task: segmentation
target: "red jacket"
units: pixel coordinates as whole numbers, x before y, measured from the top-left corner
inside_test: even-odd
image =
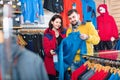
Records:
[[[107,5],[106,4],[103,4],[99,5],[99,7],[97,9],[98,13],[100,13],[100,16],[97,17],[97,19],[98,31],[101,41],[110,41],[111,37],[119,38],[118,37],[118,31],[117,26],[113,17],[109,15],[107,8]],[[106,12],[107,13],[101,13],[99,9],[101,7],[104,7]]]
[[[54,65],[53,59],[53,55],[50,54],[50,50],[53,49],[51,50],[55,50],[57,46],[57,41],[55,36],[55,32],[52,30],[48,28],[47,28],[44,33],[43,41],[43,45],[45,56],[44,60],[46,69],[48,74],[55,75],[56,75],[56,71]],[[66,36],[66,31],[65,30],[61,32],[59,31],[60,36],[63,38],[67,37]]]

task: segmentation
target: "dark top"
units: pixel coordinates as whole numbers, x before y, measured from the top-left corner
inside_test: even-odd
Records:
[[[63,38],[59,35],[56,39],[57,39],[57,42],[58,46],[59,46]]]

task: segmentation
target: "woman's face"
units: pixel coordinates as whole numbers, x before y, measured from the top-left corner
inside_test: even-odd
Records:
[[[60,18],[56,18],[53,22],[52,20],[51,22],[53,26],[53,28],[58,29],[60,28],[61,24],[61,19]]]

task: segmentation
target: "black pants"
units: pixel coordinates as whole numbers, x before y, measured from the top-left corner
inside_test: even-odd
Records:
[[[112,49],[112,42],[110,41],[100,41],[100,43],[98,45],[98,49],[101,50],[108,50]]]

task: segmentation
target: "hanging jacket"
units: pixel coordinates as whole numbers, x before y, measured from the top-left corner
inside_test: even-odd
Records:
[[[97,17],[97,24],[98,28],[97,26],[98,30],[98,31],[101,41],[110,41],[111,39],[111,37],[113,37],[117,39],[118,37],[118,31],[117,26],[114,19],[110,14],[109,16],[109,13],[107,9],[107,5],[106,4],[102,4],[98,6],[97,10],[100,15]],[[105,13],[101,13],[99,9],[101,7],[105,8]]]
[[[53,61],[53,55],[50,54],[50,50],[55,50],[57,47],[57,40],[55,36],[55,32],[52,30],[48,28],[47,28],[44,33],[43,42],[43,47],[45,55],[44,60],[46,69],[48,74],[55,75],[56,75],[56,72]],[[59,31],[60,36],[63,38],[67,37],[64,35],[66,35],[66,31],[65,30],[61,32]]]
[[[113,48],[113,49],[118,50],[120,50],[120,37],[115,44]]]
[[[46,9],[50,11],[55,13],[59,13],[63,11],[63,0],[51,0],[53,1],[49,0],[44,0],[44,4],[43,5],[44,9]]]
[[[44,68],[44,63],[40,57],[34,53],[25,49],[26,48],[20,47],[20,46],[16,44],[16,38],[14,37],[12,37],[11,44],[11,50],[12,48],[11,53],[13,62],[12,63],[12,69],[11,67],[12,71],[12,80],[48,80],[48,78],[45,67]],[[4,55],[4,51],[2,50],[4,50],[4,46],[3,45],[5,44],[0,44],[0,48],[1,50],[0,54]],[[3,56],[2,59],[4,60]]]
[[[82,8],[83,18],[83,22],[91,21],[97,30],[97,24],[96,20],[97,22],[96,17],[96,6],[94,0],[81,0],[82,2]]]
[[[22,14],[24,18],[24,22],[29,21],[30,23],[35,22],[37,21],[38,23],[38,20],[41,24],[43,21],[39,21],[39,19],[39,16],[41,18],[42,17],[42,19],[40,19],[40,20],[44,20],[43,19],[44,13],[42,4],[42,0],[20,0],[21,4],[21,6]]]
[[[82,49],[81,50],[80,54],[86,54],[87,50],[86,48],[86,44],[84,40],[82,40],[79,38],[80,34],[80,32],[73,32],[69,34],[69,36],[63,39],[59,47],[57,52],[58,56],[58,63],[55,63],[56,69],[59,73],[59,80],[64,80],[64,73],[67,69],[72,63],[76,53],[78,49]]]
[[[63,19],[63,26],[66,28],[68,28],[69,24],[68,16],[67,15],[68,11],[72,9],[73,4],[75,3],[76,9],[78,12],[79,15],[80,13],[80,20],[82,21],[83,16],[82,11],[82,4],[80,0],[63,0],[64,6],[63,4],[64,8],[63,6],[64,9],[62,13],[61,11],[61,15]]]
[[[48,10],[52,12],[54,12],[53,5],[53,1],[49,0],[44,0],[43,7],[43,8]]]

